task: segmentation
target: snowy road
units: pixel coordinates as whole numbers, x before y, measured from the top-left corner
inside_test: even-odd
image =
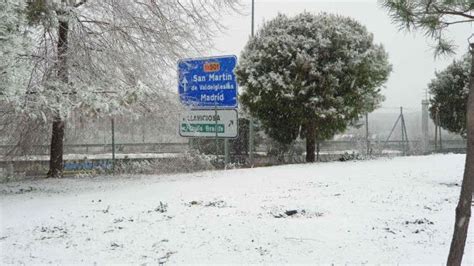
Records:
[[[464,155],[436,155],[421,157],[411,157],[355,162],[341,162],[208,172],[192,174],[131,178],[115,177],[31,181],[0,185],[0,263],[136,263],[394,263],[444,263],[448,252],[460,182],[462,178]],[[474,222],[471,223],[464,263],[474,265]],[[297,210],[296,214],[287,216],[284,211]]]

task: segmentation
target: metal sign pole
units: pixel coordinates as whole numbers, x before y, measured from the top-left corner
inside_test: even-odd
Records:
[[[229,151],[229,140],[227,139],[225,139],[224,142],[225,159],[225,165],[226,167],[229,163],[230,156]]]
[[[214,117],[215,123],[215,136],[216,152],[216,162],[218,162],[219,156],[218,138],[218,130],[217,111],[217,103],[215,103],[215,113]]]
[[[249,150],[249,163],[251,167],[253,167],[254,161],[254,120],[252,116],[250,116],[249,123],[249,146],[248,144]],[[251,27],[251,37],[255,36],[254,35],[254,22],[255,0],[252,0],[252,4]]]

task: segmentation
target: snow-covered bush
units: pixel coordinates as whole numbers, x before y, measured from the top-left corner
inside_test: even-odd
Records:
[[[429,83],[428,87],[432,96],[430,100],[431,105],[430,110],[430,116],[437,124],[437,118],[439,118],[439,126],[451,132],[459,134],[464,137],[466,136],[466,119],[467,101],[469,89],[470,67],[470,58],[467,54],[462,60],[456,60],[444,70],[436,73],[436,77]]]
[[[172,158],[167,158],[144,160],[136,161],[138,160],[121,160],[116,163],[115,169],[115,173],[152,174],[182,173],[187,173],[200,171],[213,170],[215,169],[212,163],[212,157],[192,152],[187,152],[182,155]]]
[[[304,13],[291,18],[281,14],[264,25],[254,38],[251,38],[242,53],[236,72],[242,91],[240,100],[244,108],[260,120],[263,128],[272,138],[284,144],[290,144],[299,136],[309,142],[308,161],[314,160],[314,146],[316,139],[323,140],[331,138],[335,133],[343,131],[350,123],[362,114],[374,110],[383,99],[379,88],[385,83],[391,70],[387,54],[382,46],[373,43],[373,37],[364,26],[350,18],[323,13],[316,15]]]

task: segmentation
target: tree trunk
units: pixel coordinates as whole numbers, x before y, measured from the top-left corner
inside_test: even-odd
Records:
[[[316,134],[315,124],[313,121],[309,121],[306,125],[306,162],[315,162],[315,154]]]
[[[319,161],[319,154],[320,150],[319,146],[321,142],[317,141],[316,144],[316,161],[320,162]]]
[[[60,110],[57,110],[54,119],[52,127],[52,134],[50,150],[50,168],[48,173],[48,177],[62,177],[63,171],[63,151],[64,131],[65,123],[61,115]],[[67,51],[68,53],[68,33],[69,27],[67,20],[59,20],[57,51],[58,51],[57,74],[58,79],[64,84],[68,84]],[[61,90],[61,88],[56,88],[57,90]]]
[[[467,108],[467,152],[464,173],[459,200],[455,214],[455,218],[454,231],[448,258],[447,265],[461,265],[463,255],[464,251],[471,214],[472,194],[474,190],[474,44],[470,44],[471,58],[471,65],[470,84]]]
[[[64,127],[64,121],[62,121],[60,117],[53,122],[52,131],[52,135],[50,151],[50,168],[48,173],[48,177],[62,177],[63,171],[63,149]]]

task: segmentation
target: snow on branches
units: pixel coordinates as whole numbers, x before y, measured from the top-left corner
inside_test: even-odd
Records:
[[[414,30],[419,29],[435,41],[434,50],[436,55],[451,53],[455,51],[456,47],[454,43],[448,36],[447,28],[461,24],[472,24],[474,21],[474,4],[473,0],[457,0],[453,1],[439,0],[384,0],[380,2],[388,11],[393,21],[397,23],[402,28],[409,30]]]
[[[351,120],[366,112],[373,111],[383,98],[379,89],[387,79],[391,69],[388,60],[388,56],[382,46],[373,43],[373,36],[354,19],[323,13],[316,15],[304,13],[292,18],[281,15],[265,24],[255,37],[250,40],[241,56],[237,72],[240,84],[243,88],[241,102],[254,115],[259,118],[271,136],[286,143],[297,137],[299,128],[310,122],[317,122],[318,139],[331,138],[336,132],[344,129]],[[289,125],[288,130],[282,130],[283,125]],[[292,132],[289,135],[283,132]]]
[[[430,110],[430,114],[434,121],[438,119],[441,127],[450,131],[451,132],[459,134],[464,137],[466,137],[467,130],[466,125],[466,112],[469,89],[470,69],[470,57],[468,53],[460,60],[456,60],[445,69],[436,73],[436,77],[428,85],[432,97],[430,100],[431,105]]]
[[[16,20],[27,20],[28,37],[32,45],[31,49],[20,52],[18,42],[12,37],[7,46],[2,44],[2,49],[10,49],[9,54],[22,55],[23,60],[27,60],[25,71],[15,74],[7,74],[9,80],[19,76],[29,82],[18,82],[17,86],[8,86],[8,97],[2,98],[32,116],[39,115],[50,119],[58,116],[64,118],[75,110],[90,115],[96,115],[136,111],[136,106],[151,109],[173,93],[169,89],[175,69],[175,63],[180,57],[192,55],[210,48],[213,33],[222,26],[216,20],[229,6],[232,11],[236,1],[228,0],[211,5],[206,0],[196,1],[154,1],[136,0],[132,1],[118,0],[70,0],[66,1],[48,0],[33,0],[22,6],[18,5],[22,12],[15,13],[2,8],[0,12],[11,20],[2,19],[0,23],[2,30]],[[12,6],[11,1],[1,1],[2,5]],[[60,35],[61,29],[66,33],[62,40]],[[14,73],[14,68],[8,66],[9,73]],[[22,38],[22,34],[15,34],[16,39]]]
[[[0,97],[9,102],[15,99],[15,95],[20,91],[24,94],[28,81],[28,76],[29,67],[27,59],[25,56],[29,48],[29,44],[25,29],[27,24],[26,19],[22,12],[24,8],[24,3],[20,1],[16,2],[1,0],[0,3],[0,86]]]

